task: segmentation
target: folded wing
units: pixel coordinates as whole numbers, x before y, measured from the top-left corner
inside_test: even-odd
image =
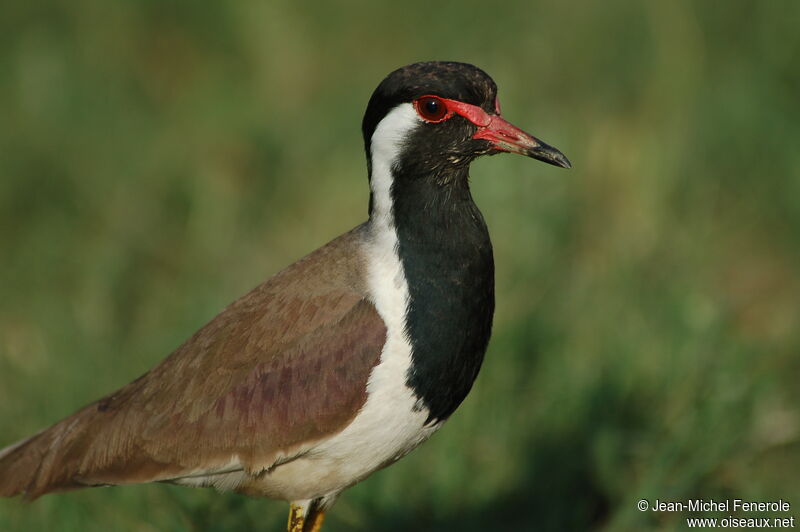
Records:
[[[49,492],[88,486],[174,480],[237,470],[254,475],[313,448],[314,444],[341,430],[353,419],[366,400],[366,384],[373,367],[378,363],[386,336],[386,327],[362,289],[359,249],[360,230],[355,229],[284,270],[229,306],[151,371],[121,389],[93,403],[29,439],[0,452],[0,496],[23,494],[32,499]]]

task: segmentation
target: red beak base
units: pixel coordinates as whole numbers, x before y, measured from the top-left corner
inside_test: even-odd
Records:
[[[563,168],[571,169],[571,162],[557,149],[539,140],[513,125],[498,115],[489,115],[490,119],[489,124],[478,129],[473,138],[486,140],[490,142],[495,149],[506,152],[521,154]]]

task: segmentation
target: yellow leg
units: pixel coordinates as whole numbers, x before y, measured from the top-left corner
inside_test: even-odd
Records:
[[[320,532],[321,530],[325,515],[325,511],[314,511],[309,517],[308,521],[306,523],[306,532]]]
[[[287,528],[288,532],[304,532],[304,510],[301,506],[297,506],[293,504],[290,507],[290,509]]]

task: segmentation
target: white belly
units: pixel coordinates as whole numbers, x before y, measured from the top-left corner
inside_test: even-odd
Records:
[[[403,382],[401,386],[385,386],[374,384],[399,368],[392,368],[392,361],[387,361],[376,367],[370,381],[371,390],[363,408],[354,420],[341,432],[311,449],[299,458],[279,466],[260,478],[262,488],[268,496],[293,501],[306,500],[335,494],[363,479],[373,472],[399,459],[423,442],[441,426],[441,421],[425,427],[428,409],[414,410],[417,400]]]

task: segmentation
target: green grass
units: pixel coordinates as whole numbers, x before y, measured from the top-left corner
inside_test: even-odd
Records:
[[[367,191],[359,123],[372,88],[393,68],[422,59],[453,59],[476,63],[497,79],[505,117],[564,151],[575,165],[569,173],[511,155],[482,160],[473,166],[473,192],[494,236],[498,290],[494,338],[475,389],[444,429],[412,455],[345,493],[326,522],[326,531],[466,530],[682,530],[684,514],[637,512],[638,499],[785,499],[800,508],[800,427],[800,274],[800,71],[798,65],[800,5],[795,2],[537,2],[379,3],[347,2],[338,8],[286,3],[109,2],[53,0],[46,5],[18,2],[4,8],[0,31],[0,446],[26,436],[143,373],[229,302],[269,275],[365,219]],[[288,507],[280,503],[161,485],[89,490],[42,498],[32,505],[0,500],[0,531],[281,530]]]

